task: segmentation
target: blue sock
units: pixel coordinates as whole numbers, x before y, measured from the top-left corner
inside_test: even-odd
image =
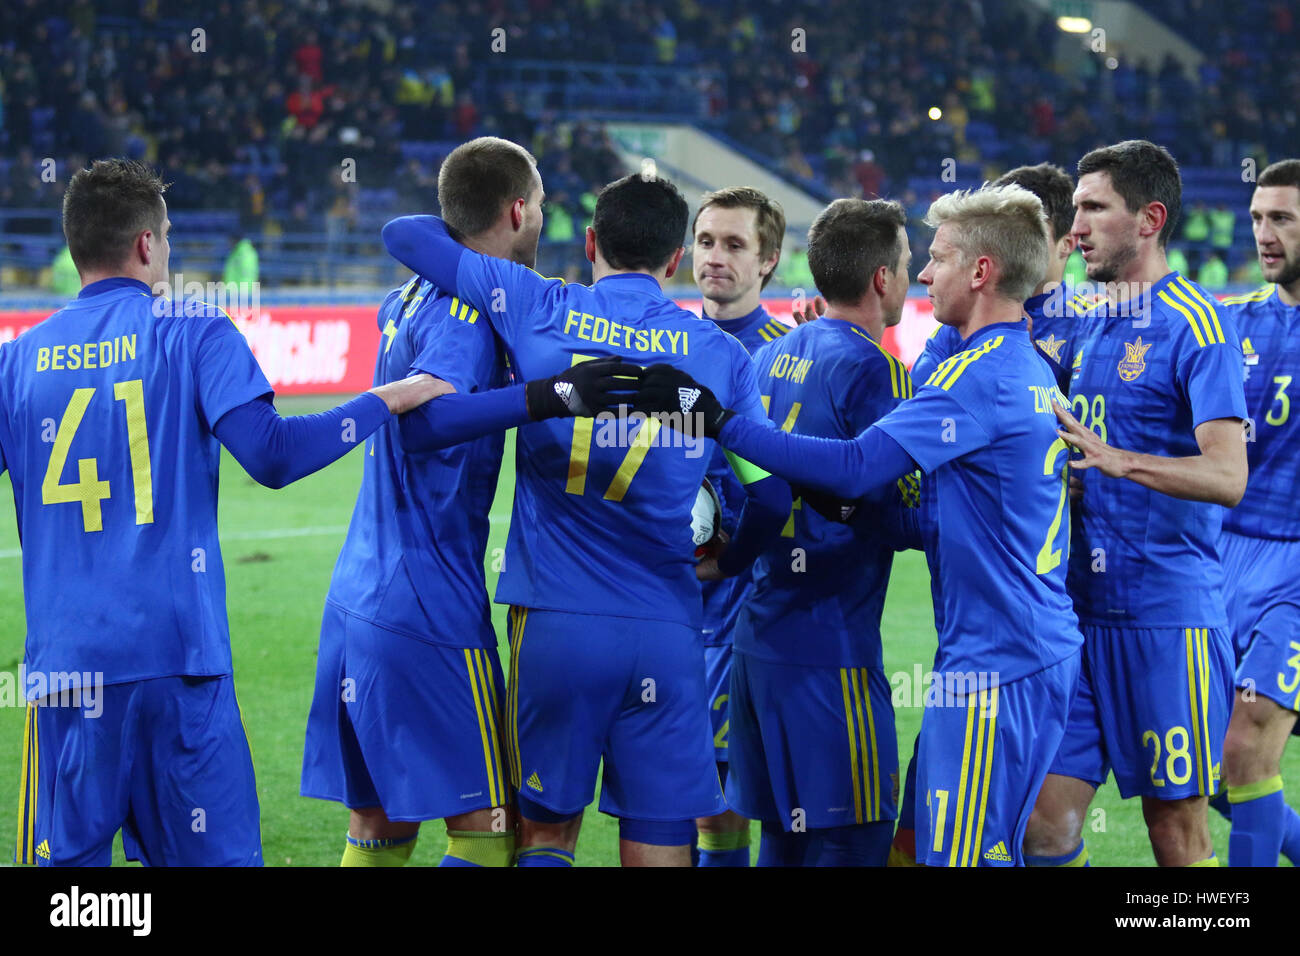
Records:
[[[1229,842],[1229,865],[1236,867],[1276,867],[1281,847],[1286,808],[1281,775],[1269,779],[1228,789],[1228,798],[1232,806],[1232,825]]]
[[[805,857],[813,841],[812,833],[786,833],[779,825],[762,822],[760,849],[757,863],[757,867],[794,867],[803,866]]]
[[[1081,840],[1079,846],[1074,850],[1058,856],[1038,856],[1024,855],[1025,866],[1032,867],[1091,867],[1085,842]]]
[[[575,858],[574,854],[555,847],[526,847],[518,851],[516,866],[521,867],[573,867],[575,863]]]
[[[821,829],[813,831],[819,838],[814,845],[816,856],[807,855],[805,865],[821,867],[883,867],[887,863],[894,826],[894,821],[875,822]]]
[[[748,867],[750,858],[750,835],[747,829],[742,831],[715,833],[703,832],[699,834],[699,867]]]

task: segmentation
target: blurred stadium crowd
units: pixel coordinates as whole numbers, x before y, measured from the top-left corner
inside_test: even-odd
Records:
[[[308,269],[310,255],[349,256],[372,249],[378,225],[393,213],[435,208],[436,165],[455,144],[477,134],[498,134],[529,146],[538,158],[548,187],[547,246],[571,248],[594,202],[593,190],[620,173],[618,155],[599,121],[613,117],[692,121],[820,198],[882,194],[900,198],[918,219],[940,183],[937,158],[955,157],[963,185],[1014,165],[1050,160],[1068,168],[1092,146],[1140,135],[1169,146],[1187,172],[1185,247],[1196,271],[1217,258],[1224,274],[1252,260],[1248,223],[1230,187],[1244,157],[1275,158],[1294,145],[1300,123],[1300,51],[1293,12],[1282,0],[1239,0],[1230,9],[1209,0],[1157,0],[1143,5],[1207,55],[1195,76],[1175,61],[1080,59],[1068,70],[1060,65],[1056,19],[1023,3],[961,0],[891,5],[829,0],[812,13],[779,0],[535,0],[422,3],[405,0],[218,0],[7,0],[0,8],[0,208],[56,210],[59,185],[90,156],[121,155],[148,159],[163,169],[171,210],[208,212],[181,220],[195,234],[248,235],[281,258],[286,282]],[[668,78],[666,98],[588,91],[586,101],[566,87],[563,71],[576,62],[645,69],[647,90]],[[24,249],[49,264],[41,242],[15,247],[12,236],[58,238],[50,217],[5,214],[2,238],[9,262]],[[339,172],[348,157],[357,163],[355,183]],[[497,28],[506,51],[491,52]],[[41,162],[55,159],[55,183]]]

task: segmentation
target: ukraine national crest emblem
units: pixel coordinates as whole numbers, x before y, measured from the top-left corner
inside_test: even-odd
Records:
[[[1126,382],[1132,382],[1142,374],[1146,367],[1144,356],[1153,343],[1143,343],[1140,335],[1134,343],[1124,343],[1125,349],[1125,358],[1118,363],[1117,367],[1120,378]]]
[[[1066,339],[1057,339],[1054,335],[1049,334],[1048,338],[1036,340],[1036,343],[1042,351],[1059,364],[1062,360],[1061,353],[1066,343]]]

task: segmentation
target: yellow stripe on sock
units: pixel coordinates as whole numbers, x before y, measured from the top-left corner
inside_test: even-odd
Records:
[[[854,799],[855,823],[863,823],[861,800],[861,789],[857,750],[857,738],[853,721],[853,710],[850,698],[850,687],[847,668],[840,668],[842,691],[846,722],[846,730],[849,746],[851,774]]]
[[[1263,780],[1237,786],[1228,786],[1227,791],[1227,799],[1230,804],[1244,803],[1272,795],[1283,790],[1283,780],[1280,774]]]
[[[1216,856],[1212,855],[1210,857],[1204,860],[1194,862],[1186,865],[1189,867],[1209,867],[1218,868],[1220,864]]]

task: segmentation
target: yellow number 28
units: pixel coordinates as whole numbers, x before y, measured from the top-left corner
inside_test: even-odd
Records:
[[[64,412],[54,440],[51,455],[41,487],[43,505],[74,503],[81,505],[84,532],[102,532],[102,501],[111,497],[110,481],[99,478],[97,458],[78,459],[78,481],[66,484],[61,483],[71,446],[96,389],[86,387],[75,389]],[[114,384],[114,398],[125,403],[130,457],[135,496],[136,524],[148,524],[154,521],[151,468],[142,379]]]

